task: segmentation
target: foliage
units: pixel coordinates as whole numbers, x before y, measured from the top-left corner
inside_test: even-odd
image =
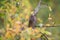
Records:
[[[3,37],[0,37],[0,40],[3,40],[4,39],[4,40],[15,40],[15,35],[19,35],[20,36],[20,39],[19,40],[25,40],[26,39],[26,40],[30,40],[32,38],[33,40],[36,40],[42,37],[41,36],[42,34],[41,33],[46,34],[46,35],[51,35],[51,33],[45,30],[47,28],[43,27],[43,28],[37,27],[35,29],[32,29],[32,28],[28,28],[28,21],[30,16],[32,12],[33,13],[33,11],[37,5],[39,1],[39,0],[0,0],[0,29],[2,29],[4,27],[6,28],[4,30],[5,32],[4,32],[4,36]],[[46,23],[48,21],[48,16],[50,12],[50,14],[53,14],[53,17],[55,17],[55,15],[56,15],[57,11],[55,9],[57,9],[58,10],[60,7],[57,9],[57,6],[59,6],[57,5],[56,7],[55,4],[58,4],[59,3],[59,0],[58,1],[56,1],[56,3],[55,2],[54,0],[42,0],[41,7],[37,15],[37,24],[40,24],[40,23]],[[57,19],[60,17],[58,12],[58,15],[56,17],[54,21],[56,21],[56,23],[58,24],[60,21],[57,22]],[[52,7],[50,9],[53,10],[51,11],[49,10],[49,7]],[[46,5],[49,5],[46,7]],[[57,18],[57,17],[59,17]],[[40,32],[42,32],[40,33]],[[57,2],[58,2],[58,3]],[[45,6],[44,6],[45,5]],[[59,20],[60,20],[60,19]],[[2,26],[1,25],[2,25]],[[3,32],[3,31],[2,31]],[[18,39],[18,38],[17,39]],[[48,38],[49,39],[49,38]],[[50,39],[51,39],[51,38]]]

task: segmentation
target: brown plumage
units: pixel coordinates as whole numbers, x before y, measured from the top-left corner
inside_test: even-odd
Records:
[[[40,0],[38,4],[33,13],[33,15],[32,13],[29,19],[29,23],[28,27],[30,27],[35,28],[36,24],[36,18],[37,20],[36,16],[40,8],[40,4],[41,0]]]
[[[34,28],[36,25],[36,16],[35,15],[31,15],[29,21],[29,23],[28,27],[30,27]]]

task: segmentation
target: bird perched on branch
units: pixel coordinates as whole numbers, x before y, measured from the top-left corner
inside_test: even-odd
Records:
[[[33,13],[33,15],[32,13],[29,19],[29,23],[28,27],[30,27],[35,28],[36,24],[36,18],[37,20],[36,16],[40,8],[40,6],[41,0],[40,0],[38,4]]]

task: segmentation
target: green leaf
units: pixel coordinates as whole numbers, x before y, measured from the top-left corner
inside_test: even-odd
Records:
[[[52,35],[51,32],[45,31],[44,33],[48,35]]]

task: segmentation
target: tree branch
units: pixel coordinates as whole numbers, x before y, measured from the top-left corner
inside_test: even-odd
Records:
[[[40,8],[40,6],[41,0],[40,0],[38,4],[33,13],[33,15],[36,15],[38,12]]]

